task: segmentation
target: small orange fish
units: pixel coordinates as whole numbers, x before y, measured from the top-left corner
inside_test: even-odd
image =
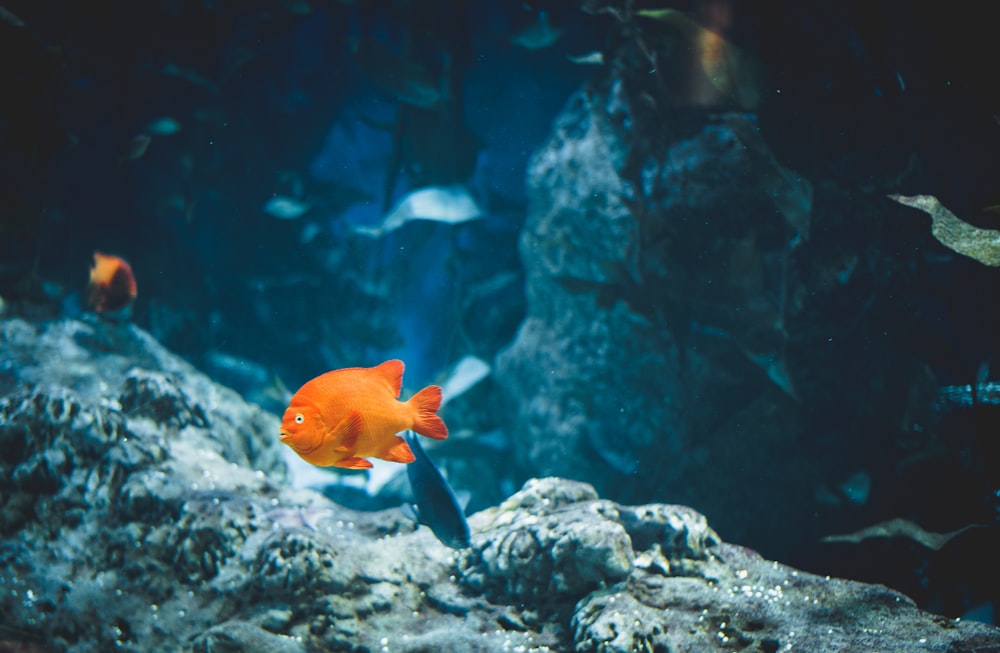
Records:
[[[364,458],[373,457],[395,462],[408,463],[416,460],[412,450],[397,434],[408,429],[434,439],[445,439],[448,434],[447,427],[436,413],[441,404],[441,387],[434,385],[422,389],[407,401],[399,401],[404,365],[401,360],[390,360],[371,368],[347,368],[332,371],[310,380],[294,394],[284,414],[279,438],[305,460],[315,465],[357,469],[372,468],[372,463]]]
[[[93,255],[94,263],[90,270],[89,285],[90,289],[89,304],[97,313],[118,311],[127,307],[133,302],[137,295],[137,284],[130,265],[124,260],[116,256],[107,255],[95,250]]]

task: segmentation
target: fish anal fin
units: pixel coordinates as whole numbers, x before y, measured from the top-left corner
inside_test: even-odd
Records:
[[[415,503],[405,503],[400,506],[401,511],[405,517],[418,524],[425,524],[420,513],[419,508]]]
[[[373,464],[368,460],[358,457],[349,457],[333,463],[333,466],[350,469],[368,469],[373,467]]]
[[[404,370],[404,364],[401,360],[393,359],[384,362],[374,368],[374,371],[388,383],[393,392],[393,396],[398,398],[400,394],[402,385],[402,378]]]
[[[467,510],[471,499],[471,493],[467,490],[458,490],[454,492],[456,499],[464,514]]]
[[[414,419],[412,429],[418,433],[427,437],[440,440],[446,439],[448,435],[448,430],[442,419],[436,414],[441,404],[442,394],[440,386],[430,385],[419,391],[407,403],[414,408]]]
[[[354,452],[359,438],[362,432],[362,420],[361,413],[357,411],[352,411],[349,415],[339,422],[326,436],[326,441],[330,443],[334,451],[341,452]]]
[[[414,461],[415,457],[412,451],[404,440],[397,438],[397,442],[379,457],[387,461],[403,463],[410,463]]]

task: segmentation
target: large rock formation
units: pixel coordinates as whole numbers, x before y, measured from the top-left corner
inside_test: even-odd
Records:
[[[416,529],[395,510],[359,514],[311,492],[288,487],[276,439],[277,420],[179,360],[134,326],[72,321],[33,323],[11,318],[0,326],[0,650],[63,651],[438,651],[573,651],[782,650],[981,651],[1000,646],[1000,630],[980,624],[947,620],[918,610],[906,597],[885,588],[803,574],[720,540],[701,515],[680,505],[627,506],[600,499],[591,485],[551,478],[531,481],[501,505],[472,516],[473,547],[456,553],[440,544],[425,528]]]
[[[565,476],[594,483],[602,494],[623,501],[671,500],[685,502],[709,513],[726,534],[783,554],[803,543],[787,536],[788,528],[808,539],[815,487],[855,472],[867,446],[884,446],[931,398],[919,368],[893,337],[906,326],[905,261],[881,255],[882,220],[876,207],[826,181],[811,182],[778,163],[761,134],[754,114],[679,107],[682,85],[646,58],[668,63],[681,47],[676,36],[633,34],[622,38],[603,73],[571,98],[528,169],[529,211],[520,246],[527,276],[527,316],[514,342],[498,357],[497,378],[511,401],[513,447],[528,474]],[[871,431],[878,430],[886,440],[873,443]]]

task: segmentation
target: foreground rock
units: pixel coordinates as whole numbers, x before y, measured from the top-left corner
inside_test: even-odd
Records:
[[[976,623],[956,622],[919,611],[908,598],[882,587],[812,576],[765,560],[750,551],[720,542],[701,514],[677,505],[624,506],[600,499],[590,485],[552,478],[533,480],[503,504],[472,516],[473,548],[457,553],[440,545],[426,529],[415,530],[396,510],[360,514],[335,505],[316,493],[287,487],[276,438],[277,420],[209,380],[134,327],[70,321],[36,324],[11,319],[0,324],[0,494],[0,647],[50,651],[581,651],[780,650],[981,651],[1000,646],[1000,630]]]

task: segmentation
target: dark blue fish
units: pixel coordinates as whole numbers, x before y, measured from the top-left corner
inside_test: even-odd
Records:
[[[455,494],[441,473],[426,454],[415,434],[408,430],[403,437],[416,457],[415,461],[407,465],[407,471],[415,503],[412,507],[418,521],[428,526],[442,543],[452,548],[459,549],[469,547],[471,543],[470,530],[462,507]]]

